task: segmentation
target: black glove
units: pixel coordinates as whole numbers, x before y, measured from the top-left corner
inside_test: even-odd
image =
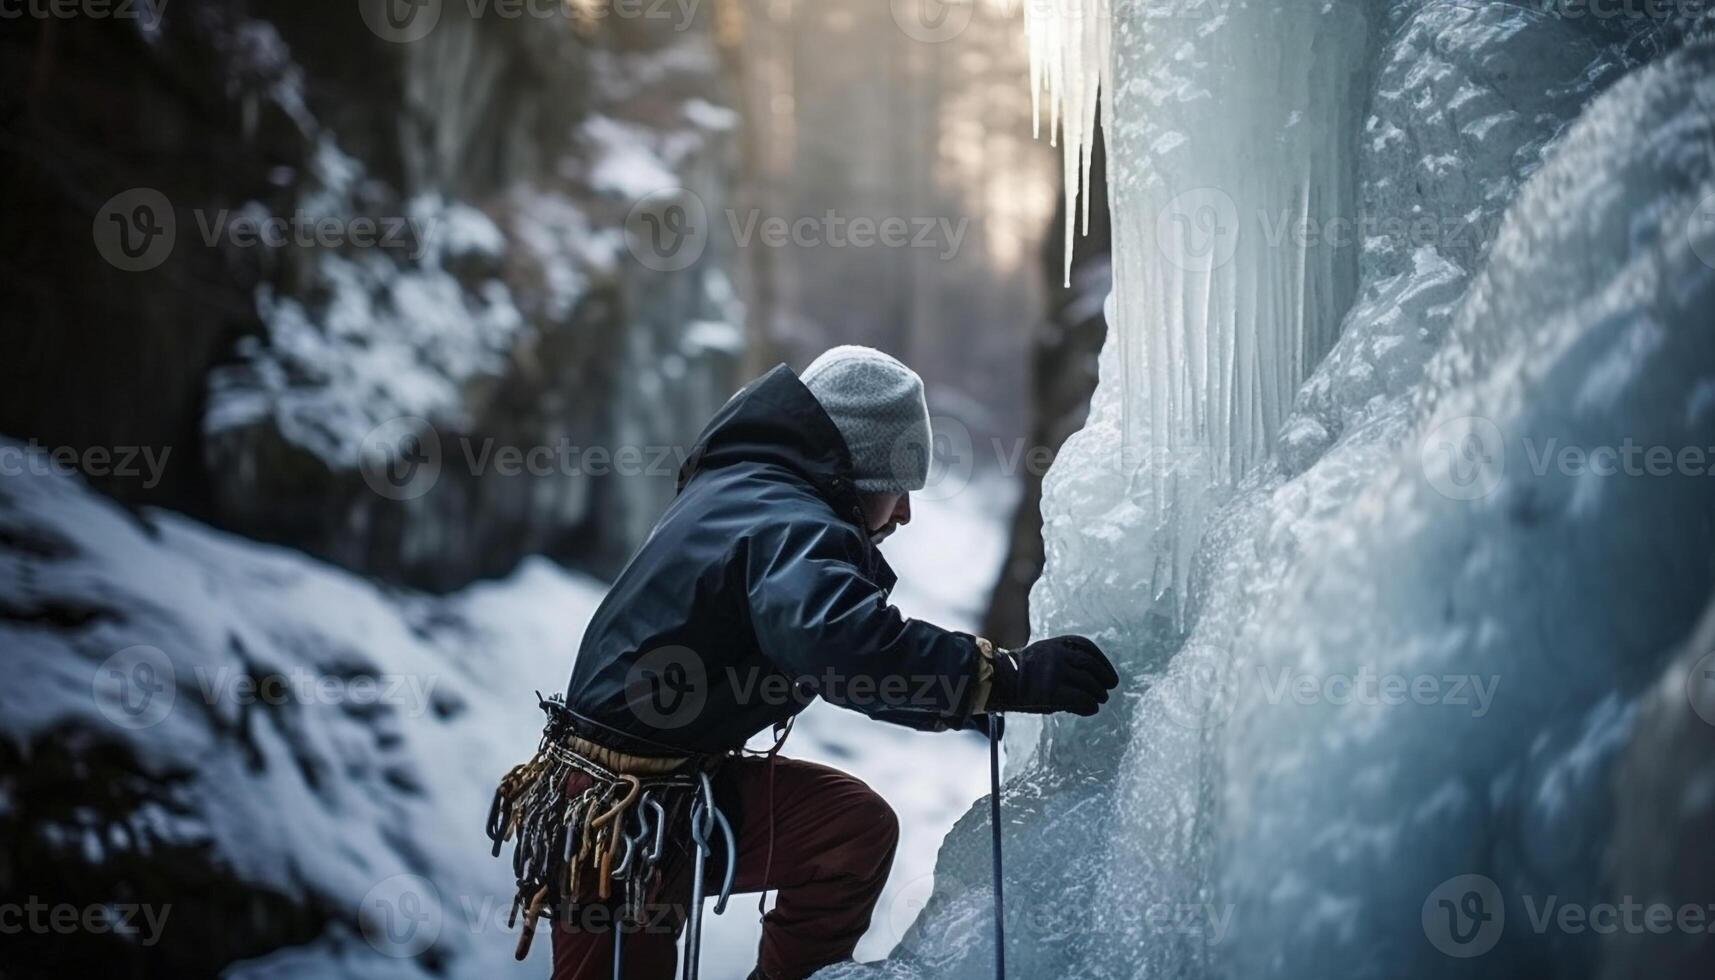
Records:
[[[1083,716],[1093,716],[1118,684],[1119,678],[1112,664],[1093,642],[1082,636],[1062,636],[1036,642],[1016,652],[997,651],[987,710],[1045,714],[1066,711]]]

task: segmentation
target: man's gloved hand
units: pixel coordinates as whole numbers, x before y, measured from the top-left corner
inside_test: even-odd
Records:
[[[997,651],[987,710],[1045,714],[1066,711],[1083,716],[1093,716],[1119,682],[1115,668],[1094,642],[1082,636],[1069,635],[1038,641],[1018,651]]]

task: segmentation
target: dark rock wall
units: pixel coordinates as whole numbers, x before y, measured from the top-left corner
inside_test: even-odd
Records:
[[[657,271],[627,247],[626,220],[641,197],[686,187],[713,213],[721,207],[736,159],[707,17],[682,23],[472,14],[469,4],[445,4],[427,36],[397,44],[364,25],[379,5],[180,0],[154,20],[19,20],[0,39],[0,205],[6,212],[0,285],[9,354],[0,360],[0,432],[49,447],[152,447],[167,458],[162,480],[92,474],[95,483],[121,499],[178,508],[251,537],[291,544],[356,570],[436,590],[508,570],[524,552],[540,551],[605,572],[616,567],[672,495],[670,457],[617,479],[585,454],[633,443],[647,455],[684,444],[737,382],[744,333],[718,246],[684,270]],[[143,272],[117,269],[96,246],[102,220],[125,220],[135,187],[160,192],[175,231],[169,256]],[[364,461],[385,462],[401,434],[442,451],[434,473],[401,494],[365,478]],[[274,247],[240,243],[230,224],[247,215],[329,222],[345,236],[329,243],[296,239]],[[506,470],[504,453],[536,450],[538,465]],[[381,231],[379,246],[355,239],[366,221]]]

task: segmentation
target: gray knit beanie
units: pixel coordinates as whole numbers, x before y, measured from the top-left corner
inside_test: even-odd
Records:
[[[920,491],[928,481],[931,428],[921,377],[897,359],[874,348],[847,345],[829,349],[806,368],[799,376],[834,422],[848,446],[854,466],[855,487],[863,493]]]

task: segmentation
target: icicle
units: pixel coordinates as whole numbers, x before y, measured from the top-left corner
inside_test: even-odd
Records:
[[[1147,530],[1135,539],[1155,563],[1148,592],[1157,599],[1171,594],[1182,617],[1205,519],[1272,451],[1300,388],[1331,345],[1356,291],[1359,241],[1333,232],[1358,217],[1356,147],[1348,138],[1363,122],[1367,96],[1363,74],[1372,19],[1367,0],[1218,4],[1200,0],[1025,0],[1036,128],[1045,114],[1066,172],[1066,262],[1068,283],[1077,222],[1089,227],[1089,186],[1098,112],[1107,149],[1115,292],[1108,316],[1118,371],[1104,373],[1096,402],[1117,408],[1119,469]]]
[[[1111,0],[1024,0],[1026,28],[1028,34],[1034,134],[1040,139],[1043,95],[1048,98],[1050,143],[1062,149],[1066,199],[1065,284],[1070,287],[1073,252],[1079,218],[1079,195],[1083,192],[1082,223],[1086,235],[1089,229],[1089,182],[1099,96],[1112,90],[1111,25]]]

